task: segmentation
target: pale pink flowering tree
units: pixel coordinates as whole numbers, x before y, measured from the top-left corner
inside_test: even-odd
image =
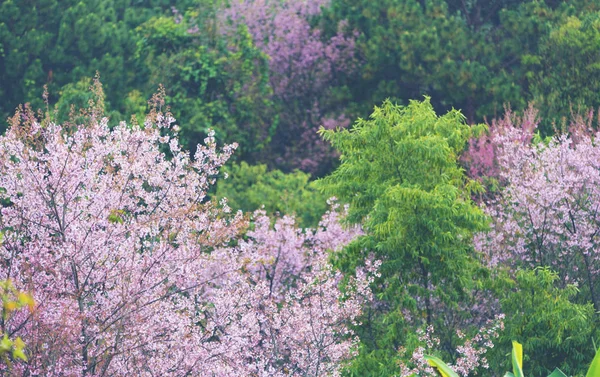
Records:
[[[369,272],[361,272],[343,295],[338,288],[339,276],[327,262],[327,249],[334,248],[357,232],[339,228],[330,212],[321,230],[296,235],[304,241],[289,247],[289,254],[305,255],[306,268],[291,269],[281,284],[277,297],[272,295],[271,280],[260,274],[257,266],[274,262],[268,255],[278,243],[267,243],[271,229],[258,227],[248,239],[234,242],[247,225],[241,213],[230,215],[226,203],[219,206],[207,201],[206,193],[222,165],[235,149],[234,144],[218,150],[211,135],[192,158],[179,147],[171,115],[154,109],[143,125],[122,123],[111,130],[99,110],[101,98],[85,116],[85,125],[58,125],[38,118],[28,109],[16,113],[6,134],[0,138],[0,182],[3,204],[0,222],[6,237],[0,249],[0,279],[11,279],[18,288],[33,292],[37,306],[33,315],[14,316],[6,326],[11,335],[20,336],[26,341],[29,362],[16,365],[11,374],[34,376],[239,376],[309,376],[338,375],[343,361],[351,356],[355,340],[348,326],[359,314],[361,301],[368,297]],[[285,224],[271,235],[296,233],[291,220],[282,220]]]
[[[359,228],[343,229],[339,224],[335,207],[325,215],[317,230],[300,230],[295,227],[294,219],[289,217],[279,218],[271,228],[270,219],[260,212],[255,213],[255,229],[247,233],[248,240],[239,245],[248,259],[246,269],[256,285],[264,288],[258,301],[272,305],[284,305],[283,309],[278,311],[272,308],[263,312],[265,320],[261,322],[262,330],[266,335],[261,346],[269,349],[266,353],[277,359],[271,365],[286,364],[287,372],[268,371],[265,376],[277,375],[320,376],[339,375],[341,363],[352,355],[357,340],[346,325],[360,314],[362,301],[371,299],[370,286],[378,264],[370,262],[365,270],[359,270],[353,284],[349,285],[341,300],[338,285],[342,276],[333,270],[327,260],[329,256],[328,250],[338,249],[360,233]]]
[[[241,223],[241,215],[228,220],[219,219],[217,209],[204,201],[206,192],[219,168],[233,151],[234,146],[228,146],[220,153],[210,137],[192,160],[179,147],[176,139],[162,134],[173,121],[169,114],[158,113],[143,126],[128,126],[123,123],[111,130],[107,127],[107,118],[101,119],[92,113],[88,124],[69,130],[52,123],[39,123],[29,111],[16,114],[6,135],[0,138],[0,187],[4,189],[3,199],[10,203],[2,209],[2,227],[7,230],[2,250],[2,279],[10,278],[21,287],[33,291],[38,307],[35,316],[14,324],[13,329],[29,341],[30,362],[23,369],[23,374],[44,375],[102,375],[124,373],[142,374],[147,370],[165,373],[176,368],[191,368],[193,364],[212,357],[211,352],[187,352],[191,344],[177,348],[172,346],[184,339],[181,332],[195,321],[194,316],[203,311],[202,304],[190,293],[206,282],[206,248],[222,243],[237,233]],[[210,333],[191,327],[189,333],[210,338]],[[160,147],[169,148],[172,159],[166,158]]]
[[[488,177],[499,179],[502,167],[498,161],[500,149],[505,149],[507,144],[527,146],[531,143],[541,122],[538,110],[531,104],[522,114],[516,113],[507,106],[503,118],[493,119],[488,125],[488,132],[469,141],[469,147],[461,157],[462,162],[466,165],[469,175],[473,178],[482,180]],[[576,144],[588,138],[594,138],[600,122],[600,113],[591,109],[585,112],[572,113],[570,121],[561,125],[553,125],[556,134],[568,133],[572,142]]]
[[[355,226],[348,229],[342,227],[338,220],[340,208],[333,197],[329,202],[330,210],[325,213],[317,229],[300,229],[295,226],[295,219],[290,216],[286,216],[276,221],[272,228],[270,224],[272,220],[261,211],[256,211],[253,223],[255,228],[247,233],[255,245],[261,245],[257,250],[259,263],[252,266],[254,272],[261,280],[268,281],[271,294],[277,297],[282,297],[290,286],[293,286],[296,280],[301,277],[303,271],[310,270],[315,263],[327,256],[326,250],[338,250],[361,234],[361,229]]]
[[[488,132],[478,137],[470,140],[468,149],[461,158],[462,162],[467,166],[467,172],[472,178],[482,180],[489,177],[498,179],[500,174],[500,166],[497,160],[498,156],[498,148],[504,147],[498,144],[500,140],[504,143],[529,145],[532,139],[540,121],[537,110],[531,105],[520,115],[514,112],[510,108],[506,108],[504,116],[498,119],[494,119],[488,124]]]

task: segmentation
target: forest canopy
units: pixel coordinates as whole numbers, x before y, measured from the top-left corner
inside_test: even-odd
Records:
[[[592,376],[600,367],[598,323],[600,319],[600,146],[600,3],[589,0],[300,0],[0,0],[0,118],[7,120],[0,125],[0,374],[20,376],[345,376],[349,377],[496,376]]]

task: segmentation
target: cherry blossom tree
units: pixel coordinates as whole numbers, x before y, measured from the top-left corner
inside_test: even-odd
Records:
[[[499,333],[504,329],[504,314],[499,314],[485,323],[472,338],[467,338],[463,332],[458,330],[457,335],[462,341],[462,345],[457,346],[456,351],[459,356],[451,366],[453,371],[460,376],[467,377],[472,374],[476,375],[478,369],[488,370],[489,366],[486,356],[487,351],[494,347],[494,340],[499,337]],[[399,364],[401,377],[414,377],[437,376],[438,374],[426,359],[424,355],[430,355],[436,351],[440,345],[440,339],[435,335],[433,326],[427,326],[425,330],[419,328],[417,331],[419,346],[416,347],[410,355],[410,360],[406,363],[401,361]],[[399,353],[406,354],[407,350],[402,346]]]
[[[5,326],[9,336],[20,336],[26,342],[28,362],[15,365],[11,373],[24,376],[291,376],[315,376],[338,375],[344,360],[351,357],[356,340],[348,327],[360,313],[360,301],[369,298],[368,284],[375,267],[358,273],[343,292],[337,287],[341,277],[328,262],[328,250],[337,248],[360,231],[356,229],[344,230],[337,223],[336,211],[327,214],[319,230],[299,232],[290,218],[280,219],[272,230],[267,219],[258,213],[255,228],[246,238],[240,238],[249,223],[241,213],[231,214],[225,200],[219,205],[208,200],[207,191],[217,177],[220,167],[235,150],[235,144],[218,149],[211,134],[192,158],[179,145],[173,119],[160,96],[153,98],[153,108],[143,125],[122,123],[111,129],[102,115],[102,94],[96,82],[96,96],[89,109],[77,116],[84,124],[53,124],[48,117],[38,118],[27,106],[17,111],[6,134],[0,138],[1,226],[6,235],[0,250],[0,279],[11,279],[17,288],[31,292],[37,305],[33,313],[15,314]]]
[[[274,139],[275,144],[285,147],[279,151],[279,165],[285,165],[289,168],[298,168],[310,172],[318,172],[333,154],[329,146],[315,133],[321,125],[328,129],[348,126],[350,122],[343,114],[343,107],[334,101],[331,89],[341,83],[341,78],[355,71],[357,63],[355,56],[355,34],[349,30],[346,23],[340,22],[337,33],[330,38],[325,38],[319,29],[311,26],[311,19],[319,15],[322,8],[329,5],[329,0],[284,1],[274,0],[245,0],[243,1],[231,1],[222,13],[222,25],[232,25],[245,24],[257,45],[269,58],[270,78],[274,93],[283,108],[280,114],[278,132]],[[223,31],[232,30],[231,26],[224,26]]]
[[[355,283],[348,286],[348,291],[340,293],[338,286],[342,277],[340,273],[333,270],[327,261],[328,255],[327,250],[336,250],[360,234],[359,228],[345,229],[340,226],[335,204],[332,210],[325,214],[318,229],[303,231],[295,227],[294,218],[285,217],[276,221],[273,227],[270,226],[270,219],[261,212],[255,213],[255,229],[247,233],[249,240],[240,245],[250,259],[246,266],[254,283],[249,285],[256,291],[256,286],[261,286],[260,296],[255,296],[265,320],[261,322],[262,331],[266,334],[260,346],[267,350],[259,350],[258,354],[267,354],[274,359],[269,365],[285,364],[287,372],[271,370],[264,376],[281,375],[318,376],[339,375],[341,363],[352,355],[358,340],[345,325],[349,319],[354,320],[360,313],[362,301],[371,299],[369,287],[379,264],[367,260],[367,267],[357,272]],[[282,311],[270,306],[267,310],[261,309],[263,305],[283,305]],[[341,294],[342,302],[337,302]]]
[[[598,211],[600,207],[600,148],[597,143],[598,134],[589,128],[589,117],[575,117],[570,127],[570,132],[532,143],[522,140],[523,128],[516,126],[507,127],[503,133],[496,134],[492,139],[499,169],[499,177],[506,184],[499,196],[487,203],[487,211],[493,220],[491,232],[475,237],[479,248],[487,253],[491,265],[503,263],[513,266],[547,266],[558,272],[563,284],[576,283],[580,286],[580,298],[593,303],[596,310],[600,308],[599,285],[600,259],[597,252],[600,239],[600,223]]]
[[[507,107],[502,118],[494,119],[488,124],[488,132],[470,140],[467,151],[462,155],[461,160],[467,167],[467,171],[470,176],[475,179],[484,180],[487,178],[494,178],[498,179],[500,176],[500,168],[498,160],[497,162],[498,149],[503,147],[498,142],[519,143],[526,145],[530,144],[536,131],[540,121],[537,110],[531,104],[522,115],[514,112]]]

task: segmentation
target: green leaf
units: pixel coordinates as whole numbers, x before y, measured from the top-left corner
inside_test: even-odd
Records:
[[[124,222],[122,216],[125,212],[122,210],[111,210],[111,211],[108,217],[108,221],[111,223],[116,223],[123,224]]]
[[[548,377],[568,377],[567,375],[563,373],[560,369],[556,368],[555,369]]]
[[[600,376],[600,348],[596,353],[596,354],[587,372],[586,377],[595,377]]]
[[[12,347],[12,341],[7,337],[6,333],[0,342],[0,354],[6,352],[10,351]]]
[[[27,361],[27,358],[22,349],[14,349],[12,354],[14,359],[20,359],[24,361]]]
[[[513,374],[517,377],[524,377],[522,369],[523,361],[523,354],[522,345],[519,343],[515,341],[512,342],[513,345],[512,356]]]
[[[456,373],[446,364],[443,361],[436,357],[425,355],[424,357],[428,362],[431,366],[435,367],[443,377],[459,377],[457,373]]]

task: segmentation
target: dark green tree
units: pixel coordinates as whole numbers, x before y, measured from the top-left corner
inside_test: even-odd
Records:
[[[183,128],[183,137],[191,149],[205,137],[209,128],[214,128],[218,139],[228,142],[238,142],[240,146],[235,158],[250,161],[259,159],[275,130],[276,122],[272,93],[268,80],[268,58],[256,48],[246,28],[241,26],[234,32],[227,34],[219,30],[215,14],[218,10],[212,1],[204,1],[201,10],[187,12],[176,17],[156,17],[149,20],[136,29],[139,37],[136,56],[140,59],[149,73],[149,86],[165,85],[168,96],[168,103],[175,109],[175,116]]]
[[[191,0],[170,1],[166,0],[91,0],[87,1],[71,0],[2,0],[0,4],[0,117],[4,119],[13,113],[19,103],[30,102],[33,108],[43,107],[42,96],[42,87],[47,84],[51,103],[55,103],[63,91],[78,97],[86,96],[87,87],[80,83],[91,79],[97,71],[101,73],[107,97],[107,108],[115,117],[128,118],[128,107],[124,101],[135,89],[149,96],[157,88],[146,89],[148,77],[140,61],[134,57],[139,36],[134,32],[135,28],[152,17],[172,13],[171,7],[187,8],[191,4]]]
[[[600,108],[600,12],[592,12],[579,16],[570,16],[554,24],[549,34],[542,39],[538,53],[526,57],[529,69],[529,79],[532,96],[537,107],[541,109],[541,115],[545,120],[545,131],[549,132],[551,123],[561,124],[563,118],[570,118],[571,113],[581,113],[593,108]]]
[[[330,8],[324,12],[322,22],[325,28],[339,20],[348,20],[349,28],[357,30],[361,35],[358,43],[360,56],[363,61],[362,70],[350,83],[356,113],[366,114],[371,103],[376,103],[388,97],[403,103],[425,94],[435,98],[433,105],[437,110],[461,109],[470,123],[501,115],[504,104],[510,104],[513,109],[521,110],[532,100],[550,108],[543,118],[569,116],[570,106],[597,106],[595,72],[597,21],[598,2],[587,0],[570,1],[460,0],[385,0],[379,1],[357,0],[333,0]]]
[[[359,49],[364,63],[361,75],[357,76],[352,85],[355,100],[361,103],[379,102],[387,97],[406,103],[410,99],[426,94],[436,98],[433,106],[446,110],[454,107],[461,109],[469,121],[473,122],[501,110],[503,103],[510,102],[516,107],[525,104],[518,72],[514,72],[518,58],[510,48],[513,41],[504,37],[510,36],[501,18],[502,10],[514,8],[519,2],[509,1],[483,2],[456,2],[440,0],[375,1],[359,0],[334,0],[331,8],[325,17],[325,24],[332,24],[331,20],[347,19],[350,27],[360,31]]]

